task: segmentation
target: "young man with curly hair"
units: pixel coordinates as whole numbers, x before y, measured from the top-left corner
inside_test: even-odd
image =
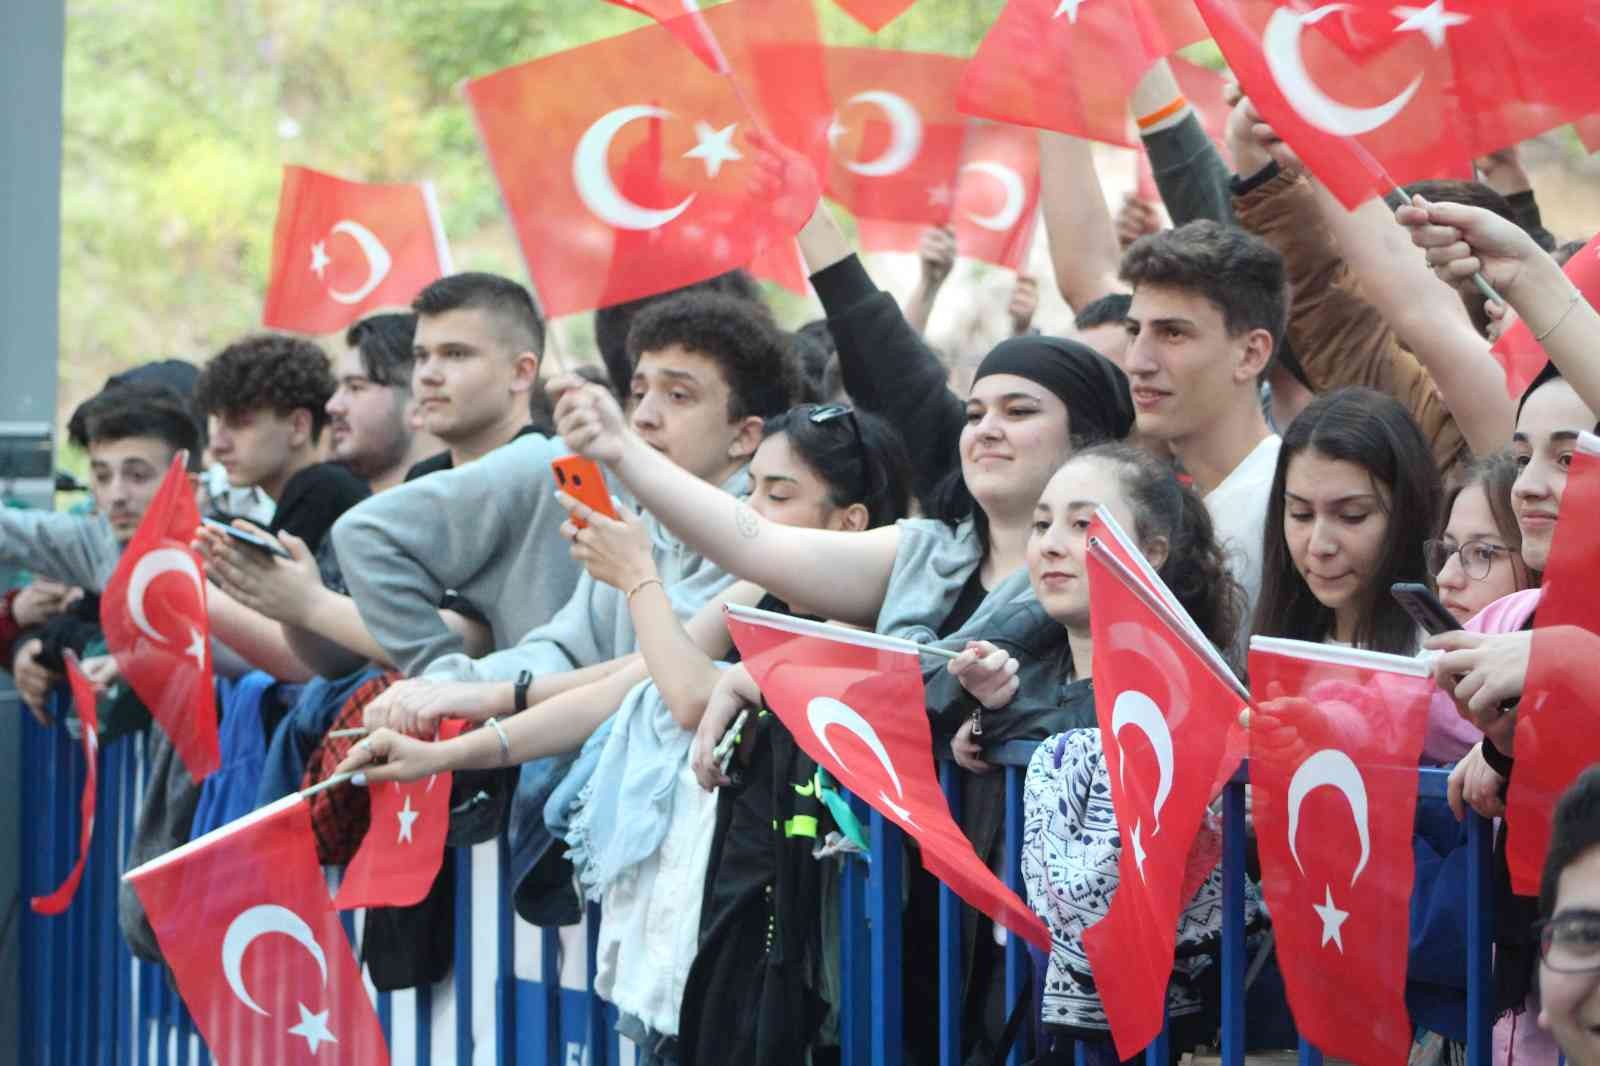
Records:
[[[367,485],[340,464],[320,462],[320,440],[329,418],[326,408],[336,389],[327,355],[312,341],[279,334],[255,334],[230,344],[204,366],[195,388],[195,412],[206,419],[212,456],[227,470],[230,483],[237,488],[257,486],[277,503],[270,531],[287,531],[302,539],[314,553],[331,525],[344,511],[370,494]]]

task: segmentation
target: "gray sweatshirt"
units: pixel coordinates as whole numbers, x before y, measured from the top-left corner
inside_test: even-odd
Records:
[[[107,520],[102,516],[0,507],[0,564],[24,568],[39,576],[47,577],[97,593],[101,592],[114,571],[122,551]]]
[[[571,598],[581,570],[558,532],[566,513],[556,500],[550,461],[568,453],[561,440],[529,433],[462,467],[428,475],[373,496],[343,514],[331,532],[342,573],[368,630],[406,674],[414,677],[440,657],[464,651],[462,640],[441,621],[438,607],[451,590],[486,615],[499,647],[550,619]]]

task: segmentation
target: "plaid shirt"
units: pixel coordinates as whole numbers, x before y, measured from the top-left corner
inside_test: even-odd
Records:
[[[319,861],[324,865],[345,865],[354,857],[369,826],[370,816],[369,792],[366,788],[336,787],[317,793],[308,801]],[[308,787],[329,777],[360,738],[355,736],[331,737],[325,735],[308,759],[302,787]],[[389,673],[366,682],[348,698],[329,727],[329,732],[362,727],[365,707],[400,677],[399,673]]]

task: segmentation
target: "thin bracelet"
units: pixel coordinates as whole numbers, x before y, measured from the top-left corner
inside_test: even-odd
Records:
[[[651,584],[659,585],[664,589],[664,582],[658,577],[651,577],[642,580],[630,589],[626,596],[626,603],[631,606],[631,601],[634,595],[642,589]]]
[[[499,740],[502,750],[502,759],[501,766],[509,765],[511,758],[511,752],[508,738],[496,717],[492,716],[486,720],[485,724],[493,729]]]
[[[1188,104],[1186,98],[1180,93],[1177,97],[1166,105],[1146,115],[1136,118],[1136,124],[1141,131],[1159,123],[1176,114]]]
[[[1536,342],[1541,343],[1550,335],[1565,321],[1582,297],[1582,291],[1574,291],[1568,304],[1565,309],[1553,325],[1543,332],[1535,337]]]

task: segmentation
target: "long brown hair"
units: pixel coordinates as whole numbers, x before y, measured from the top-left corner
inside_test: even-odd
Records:
[[[1439,536],[1442,537],[1458,498],[1466,490],[1473,487],[1481,487],[1486,497],[1497,532],[1512,554],[1512,562],[1519,590],[1536,587],[1541,583],[1542,574],[1528,567],[1521,554],[1522,536],[1512,505],[1512,489],[1520,469],[1512,451],[1504,451],[1480,458],[1467,465],[1446,491],[1441,516]]]

